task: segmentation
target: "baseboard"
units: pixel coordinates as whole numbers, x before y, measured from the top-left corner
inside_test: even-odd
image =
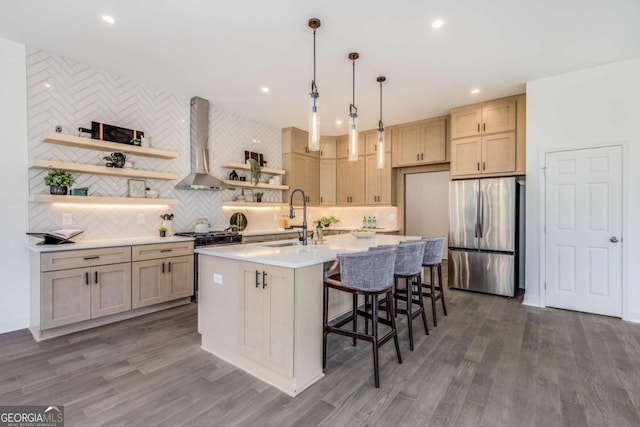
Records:
[[[27,316],[27,318],[11,320],[2,322],[0,322],[0,334],[11,332],[22,329],[28,328],[30,319]]]
[[[634,323],[640,323],[640,311],[635,310],[631,310],[630,309],[628,318],[624,319],[623,320]]]
[[[522,304],[527,306],[540,307],[541,307],[539,298],[538,297],[528,296],[526,292],[525,293]]]

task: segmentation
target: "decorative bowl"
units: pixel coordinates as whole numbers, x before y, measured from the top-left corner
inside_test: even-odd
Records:
[[[351,233],[354,237],[359,238],[370,238],[374,236],[375,236],[376,232],[375,230],[358,229],[356,230],[352,230]]]

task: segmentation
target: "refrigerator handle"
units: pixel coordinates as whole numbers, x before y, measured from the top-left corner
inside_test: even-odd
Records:
[[[484,229],[484,196],[482,191],[479,191],[479,237],[483,239]]]
[[[480,196],[480,190],[477,190],[476,199],[476,214],[475,233],[475,237],[478,238],[479,236],[480,217],[479,216]]]

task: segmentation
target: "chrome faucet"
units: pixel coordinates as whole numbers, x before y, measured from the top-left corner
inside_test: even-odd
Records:
[[[293,197],[296,192],[301,192],[303,199],[303,222],[301,227],[302,229],[302,236],[301,240],[303,245],[307,245],[307,213],[306,196],[303,190],[299,188],[295,188],[291,193],[290,198],[290,209],[289,218],[295,218],[295,213],[293,205]],[[293,228],[295,227],[300,228],[300,226],[294,226],[290,226]]]

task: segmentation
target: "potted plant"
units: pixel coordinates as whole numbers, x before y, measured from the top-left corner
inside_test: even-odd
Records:
[[[322,225],[324,228],[328,228],[332,223],[337,223],[341,221],[333,215],[331,216],[324,216],[318,219],[318,220]]]
[[[160,237],[164,237],[166,236],[167,228],[164,226],[160,226],[158,230],[159,230],[159,233]]]
[[[74,179],[70,172],[54,169],[49,171],[47,175],[44,178],[44,183],[50,187],[50,194],[59,195],[68,195],[68,188],[74,183]]]
[[[257,192],[255,193],[256,201],[258,203],[262,202],[262,198],[264,194],[263,192]]]
[[[104,156],[103,159],[106,163],[107,168],[108,167],[123,168],[125,164],[126,160],[126,156],[125,154],[116,152],[117,153],[112,153],[108,156]]]
[[[254,186],[258,184],[261,176],[261,168],[257,160],[250,158],[248,161],[250,165],[251,169],[250,173],[251,175],[251,182],[252,182]]]

